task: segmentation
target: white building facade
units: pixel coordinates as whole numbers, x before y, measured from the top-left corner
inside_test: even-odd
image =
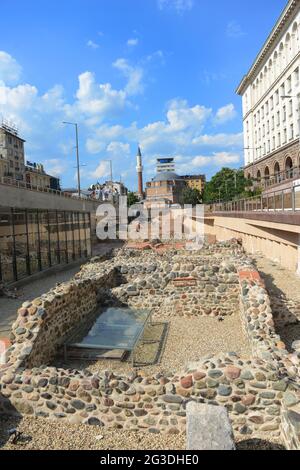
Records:
[[[243,79],[236,92],[242,97],[244,130],[245,164],[245,175],[267,185],[277,184],[295,177],[299,176],[300,160],[299,162],[300,98],[299,73],[300,63],[300,0],[290,0],[270,34],[248,73]]]

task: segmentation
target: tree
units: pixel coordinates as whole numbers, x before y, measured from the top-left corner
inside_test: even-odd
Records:
[[[188,187],[183,190],[183,203],[186,204],[196,205],[202,203],[202,195],[200,191],[197,189]]]
[[[203,202],[206,203],[216,202],[220,200],[222,201],[226,201],[243,198],[250,197],[256,194],[251,189],[253,181],[245,178],[243,169],[235,170],[228,168],[224,168],[212,177],[211,181],[206,184],[203,196]]]
[[[139,202],[139,198],[137,197],[135,193],[132,192],[128,192],[127,199],[127,203],[129,208],[130,207]]]

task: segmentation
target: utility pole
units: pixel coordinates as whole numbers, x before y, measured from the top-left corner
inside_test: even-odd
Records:
[[[79,151],[79,147],[78,128],[78,124],[76,123],[68,122],[64,121],[63,124],[76,126],[75,127],[75,131],[76,145],[76,150],[77,168],[77,173],[78,189],[78,193],[79,199],[81,196],[81,190],[80,171],[80,166]]]

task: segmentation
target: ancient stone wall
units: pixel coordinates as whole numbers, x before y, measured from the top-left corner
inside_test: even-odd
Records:
[[[103,262],[98,261],[85,265],[74,281],[57,287],[40,298],[24,304],[20,311],[12,333],[13,344],[7,353],[8,363],[0,371],[0,412],[17,413],[119,429],[159,432],[178,433],[186,429],[186,406],[189,401],[226,406],[236,436],[250,436],[257,432],[278,437],[282,434],[288,448],[298,447],[300,412],[300,394],[298,386],[299,358],[297,354],[289,354],[275,331],[268,295],[258,274],[237,243],[204,248],[203,253],[170,252],[158,255],[150,251],[146,254],[121,250],[117,255]],[[126,377],[106,371],[93,375],[87,371],[65,370],[47,366],[70,330],[90,314],[98,304],[116,302],[137,306],[148,305],[170,314],[179,299],[185,311],[194,314],[221,314],[217,311],[201,311],[200,305],[207,307],[215,300],[227,306],[240,296],[242,321],[253,351],[253,358],[240,358],[234,353],[222,354],[206,358],[176,373],[152,375],[134,372]],[[195,295],[197,299],[195,306],[191,300]]]

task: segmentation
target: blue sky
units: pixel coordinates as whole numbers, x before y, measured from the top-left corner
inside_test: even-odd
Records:
[[[80,129],[80,147],[83,187],[108,178],[109,164],[103,160],[113,160],[114,178],[124,180],[130,189],[136,189],[135,158],[138,142],[142,148],[146,181],[155,175],[155,160],[157,156],[176,156],[178,174],[206,173],[209,178],[223,166],[240,167],[243,163],[241,100],[234,93],[241,78],[247,71],[285,5],[286,0],[213,0],[120,0],[14,0],[14,9],[9,1],[1,4],[0,74],[0,115],[17,124],[26,142],[27,160],[43,162],[47,171],[60,176],[64,187],[76,185],[74,140],[73,129],[61,125],[64,120],[79,122]]]

